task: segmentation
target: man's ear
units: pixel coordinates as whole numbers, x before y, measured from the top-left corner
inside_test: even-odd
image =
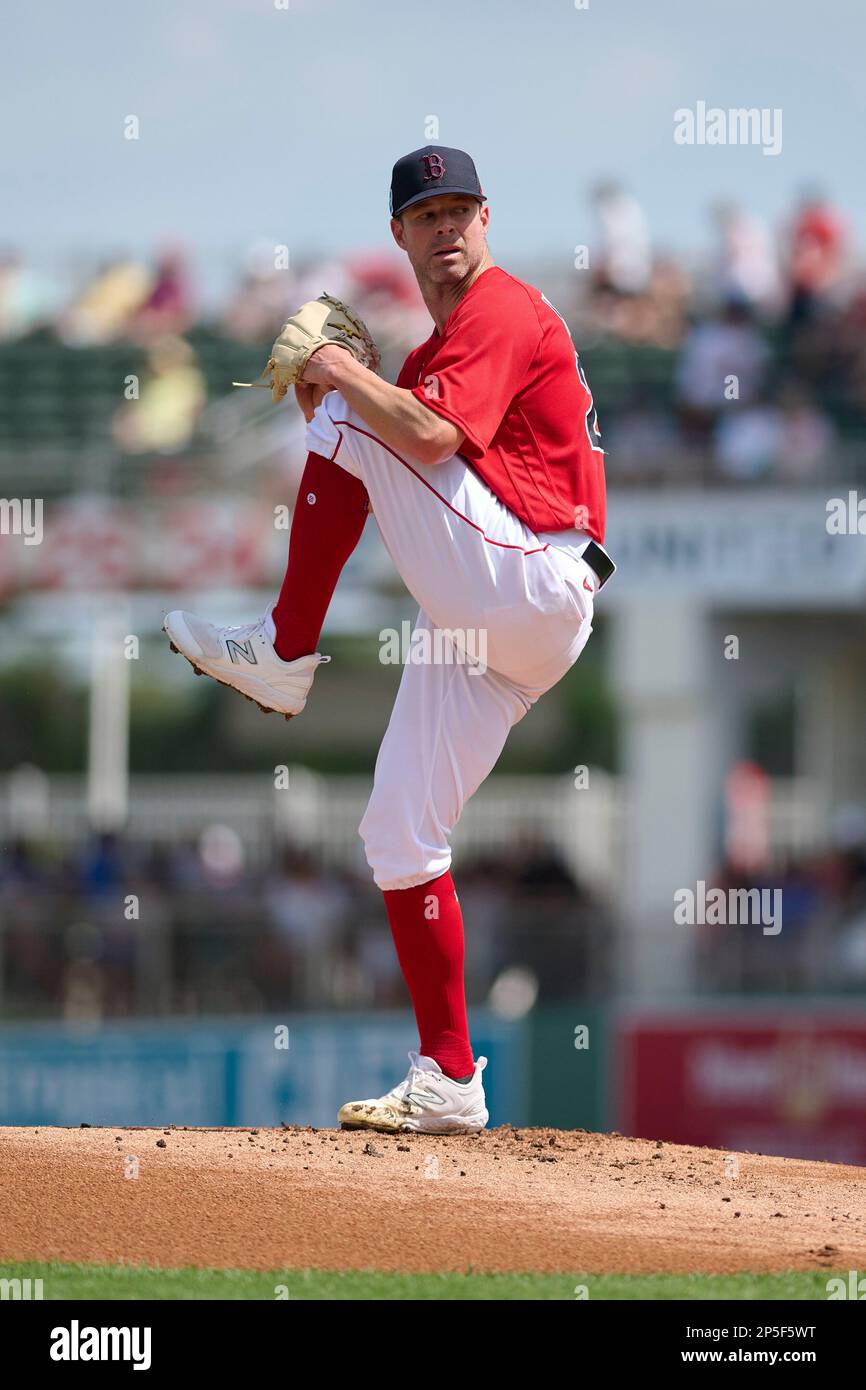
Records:
[[[486,231],[489,223],[490,211],[488,204],[482,204],[480,210],[480,216],[483,227]]]
[[[402,221],[398,218],[392,217],[390,220],[390,226],[393,238],[400,249],[405,251],[405,247]]]

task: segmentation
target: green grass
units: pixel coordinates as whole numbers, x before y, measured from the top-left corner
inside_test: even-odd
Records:
[[[575,1300],[577,1286],[585,1286],[590,1300],[780,1300],[784,1301],[825,1300],[831,1271],[802,1273],[714,1275],[627,1275],[471,1273],[411,1274],[358,1271],[297,1270],[264,1272],[230,1269],[170,1269],[136,1266],[114,1266],[25,1262],[0,1266],[0,1279],[42,1279],[45,1300],[275,1300],[282,1285],[281,1297],[296,1300],[534,1300]]]

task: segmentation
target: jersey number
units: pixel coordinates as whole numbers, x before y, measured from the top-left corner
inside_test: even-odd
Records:
[[[589,398],[589,406],[585,418],[585,427],[590,446],[595,452],[604,453],[601,443],[601,432],[598,424],[597,411],[595,407],[591,390],[576,348],[574,350],[576,367],[579,379]],[[565,328],[571,340],[572,336],[568,325],[564,318],[542,292],[542,299],[560,319]]]

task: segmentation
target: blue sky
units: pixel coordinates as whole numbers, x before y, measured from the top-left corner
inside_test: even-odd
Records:
[[[491,244],[495,255],[571,259],[572,247],[590,236],[587,190],[602,175],[624,180],[644,203],[658,245],[688,252],[708,242],[707,204],[720,197],[738,198],[778,226],[801,185],[818,178],[849,217],[862,247],[866,242],[863,55],[866,50],[866,5],[857,0],[594,0],[578,11],[573,0],[468,0],[454,7],[400,0],[290,0],[286,11],[270,0],[85,0],[81,5],[45,0],[7,10],[0,68],[2,134],[3,242],[26,246],[39,258],[129,250],[145,252],[162,239],[179,238],[217,269],[258,237],[286,243],[297,256],[317,248],[339,252],[387,243],[387,188],[393,159],[425,142],[424,118],[438,116],[440,141],[472,151],[492,206]],[[682,147],[673,143],[673,111],[701,100],[719,106],[781,107],[784,148],[774,159],[754,147]],[[123,119],[133,113],[141,120],[140,140],[123,140]]]

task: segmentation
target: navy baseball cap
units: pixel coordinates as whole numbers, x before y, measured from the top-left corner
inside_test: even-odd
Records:
[[[474,163],[470,155],[462,150],[441,146],[427,145],[400,158],[393,166],[389,206],[391,215],[395,216],[414,203],[438,194],[455,193],[469,194],[483,203],[486,199],[482,191]]]

